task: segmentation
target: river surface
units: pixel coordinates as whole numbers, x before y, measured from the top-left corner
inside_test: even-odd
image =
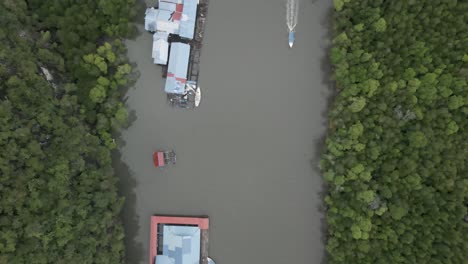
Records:
[[[326,114],[330,92],[326,55],[329,44],[329,16],[332,6],[332,0],[301,0],[295,48],[288,49],[284,2],[280,0],[211,0],[207,17],[206,31],[201,59],[200,84],[203,94],[200,107],[194,111],[171,108],[166,101],[160,67],[152,64],[151,54],[152,36],[139,25],[141,35],[126,42],[130,60],[135,63],[141,75],[138,81],[126,94],[126,102],[132,117],[130,127],[122,132],[117,168],[120,179],[120,188],[127,201],[122,212],[126,230],[127,264],[148,263],[150,219],[152,214],[208,215],[210,219],[210,255],[219,264],[299,264],[320,263],[324,261],[324,217],[322,207],[323,184],[317,167],[326,127]],[[177,154],[177,165],[162,169],[155,169],[152,162],[152,151],[174,149]]]

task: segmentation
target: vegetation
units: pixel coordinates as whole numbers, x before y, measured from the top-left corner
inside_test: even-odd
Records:
[[[116,181],[111,164],[110,151],[116,147],[111,134],[126,123],[127,113],[120,99],[120,88],[127,84],[132,70],[125,60],[125,49],[119,39],[132,32],[131,20],[135,13],[133,0],[5,0],[0,2],[0,84],[0,194],[0,263],[120,263],[124,260],[123,229],[118,217],[123,201],[117,194]]]
[[[468,154],[468,84],[468,2],[453,0],[361,0],[334,0],[335,8],[334,40],[330,55],[338,92],[334,105],[330,113],[330,127],[321,167],[330,188],[325,199],[327,206],[329,263],[465,263],[468,256],[467,208],[468,202]]]

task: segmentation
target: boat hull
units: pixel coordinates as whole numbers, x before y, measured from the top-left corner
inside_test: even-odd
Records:
[[[289,33],[288,40],[290,49],[291,48],[293,47],[295,39],[295,33],[294,31],[290,31]]]

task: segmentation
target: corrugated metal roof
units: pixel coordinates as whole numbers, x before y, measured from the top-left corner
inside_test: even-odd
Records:
[[[156,32],[153,36],[153,41],[152,58],[154,59],[154,63],[156,64],[160,64],[165,65],[167,64],[169,49],[169,43],[167,42],[168,36],[168,34],[163,32]]]
[[[184,38],[190,39],[194,38],[195,25],[197,12],[198,0],[165,0],[159,2],[159,9],[147,8],[145,19],[145,30],[154,32],[157,31],[162,31],[173,34],[177,34]]]
[[[159,4],[158,9],[171,11],[175,11],[176,9],[176,3],[174,3],[166,1],[160,1]]]
[[[180,23],[179,35],[184,38],[193,39],[194,35],[195,28],[195,24],[197,12],[198,0],[184,0],[183,6],[182,17]]]
[[[201,235],[199,227],[195,226],[177,226],[165,225],[163,229],[163,255],[166,256],[175,263],[199,263],[200,259],[200,249]],[[164,263],[169,260],[165,259],[160,261]],[[159,261],[158,257],[156,260],[156,264],[161,264],[157,262]]]
[[[183,0],[160,0],[159,3],[164,2],[168,2],[172,3],[179,4],[183,2]]]
[[[157,9],[151,8],[147,8],[145,12],[145,30],[154,32],[155,30],[156,32],[157,25],[158,13],[159,13]]]
[[[157,22],[157,30],[159,31],[163,31],[168,33],[177,34],[179,33],[179,22],[174,15],[174,12],[169,11],[165,10],[159,10]]]
[[[167,256],[163,255],[157,255],[155,259],[155,263],[158,264],[175,264],[175,263],[172,259]]]
[[[148,8],[145,13],[145,30],[153,32],[161,31],[173,34],[179,34],[179,29],[180,19],[182,14],[174,11],[162,10],[152,8]]]
[[[165,86],[165,90],[167,93],[184,94],[185,92],[185,86],[187,75],[189,61],[190,51],[190,47],[188,44],[180,43],[172,43],[170,53],[168,68],[167,78]]]

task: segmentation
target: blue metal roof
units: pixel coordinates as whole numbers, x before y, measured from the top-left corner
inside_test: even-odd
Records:
[[[158,10],[153,8],[147,8],[145,12],[145,30],[154,32],[157,28]]]
[[[165,65],[167,64],[169,49],[169,43],[167,42],[168,36],[168,34],[163,32],[157,32],[153,35],[153,39],[152,58],[154,59],[154,63],[156,64],[160,64]]]
[[[166,1],[159,1],[159,4],[158,9],[163,10],[167,10],[172,12],[176,10],[176,3],[174,3]]]
[[[182,17],[180,23],[179,35],[184,38],[193,39],[194,35],[195,27],[195,23],[196,19],[197,11],[198,0],[184,0],[183,5]]]
[[[183,2],[183,0],[159,0],[159,4],[161,4],[161,2],[168,2],[172,3],[179,4]]]
[[[145,30],[153,32],[158,31],[163,31],[168,33],[177,34],[184,38],[193,39],[194,37],[195,28],[197,12],[198,0],[166,0],[164,1],[159,1],[159,9],[155,9],[152,7],[147,9],[145,13]],[[176,11],[177,7],[182,7],[182,14],[179,14],[180,10]]]
[[[152,8],[148,8],[145,13],[145,30],[152,32],[160,31],[173,34],[178,34],[179,32],[180,21],[174,15],[174,11],[156,9]]]
[[[165,92],[167,93],[184,94],[188,68],[190,52],[190,46],[187,44],[175,42],[171,44],[167,76],[165,87]]]
[[[175,263],[172,259],[167,256],[163,255],[157,255],[155,259],[155,264],[175,264]]]
[[[167,264],[171,263],[176,264],[195,264],[200,262],[200,251],[201,233],[198,226],[179,226],[165,225],[163,229],[163,256],[156,256],[156,264]]]

